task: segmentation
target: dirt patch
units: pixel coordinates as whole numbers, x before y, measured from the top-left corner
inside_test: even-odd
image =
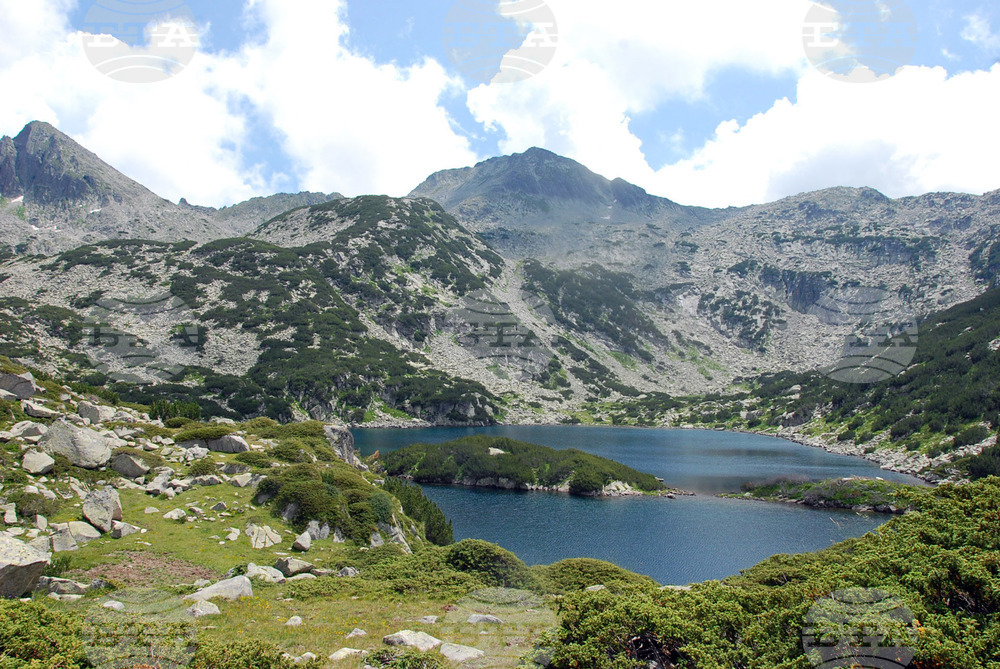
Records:
[[[100,578],[131,586],[166,586],[193,582],[200,579],[216,580],[221,576],[216,571],[179,559],[174,559],[167,555],[162,555],[145,552],[116,552],[107,556],[116,562],[96,566],[86,571],[73,570],[67,576],[76,580],[87,581]]]

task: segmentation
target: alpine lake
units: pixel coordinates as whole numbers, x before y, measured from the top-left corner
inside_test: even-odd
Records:
[[[811,552],[868,532],[887,522],[892,516],[718,497],[719,493],[737,493],[747,481],[762,481],[778,476],[804,476],[814,480],[859,476],[919,485],[923,482],[911,476],[881,470],[877,465],[860,458],[831,454],[821,449],[767,436],[716,431],[568,426],[501,426],[485,428],[354,429],[356,448],[363,456],[391,451],[415,443],[436,443],[474,434],[502,436],[559,449],[574,448],[620,462],[663,479],[667,486],[693,492],[694,496],[591,498],[558,493],[513,491],[455,486],[422,486],[426,496],[435,501],[453,524],[455,539],[476,538],[500,544],[529,564],[547,564],[571,557],[587,557],[609,561],[652,578],[662,584],[683,584],[728,577],[775,554]]]

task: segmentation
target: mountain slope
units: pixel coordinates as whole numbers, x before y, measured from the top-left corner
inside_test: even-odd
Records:
[[[517,257],[535,257],[554,250],[579,247],[580,232],[584,234],[582,242],[592,242],[586,230],[575,228],[581,224],[608,223],[613,225],[668,220],[677,225],[699,224],[709,213],[705,210],[683,207],[666,199],[652,196],[640,188],[620,179],[610,180],[596,174],[577,162],[542,149],[533,148],[523,153],[489,159],[472,167],[442,171],[434,174],[412,191],[410,195],[435,199],[470,229],[480,233],[491,243]]]
[[[0,138],[0,244],[17,249],[22,253],[55,253],[81,245],[113,239],[186,240],[205,241],[244,234],[269,218],[292,207],[317,204],[339,196],[313,193],[283,194],[253,200],[220,210],[191,206],[185,201],[174,204],[156,195],[140,184],[120,173],[74,140],[49,124],[35,121],[26,125],[17,136]]]

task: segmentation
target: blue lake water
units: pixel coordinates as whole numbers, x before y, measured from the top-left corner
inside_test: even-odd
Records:
[[[444,486],[424,486],[425,495],[434,500],[453,522],[456,539],[479,538],[504,546],[530,564],[546,564],[570,557],[591,557],[610,561],[666,584],[681,584],[729,576],[775,554],[814,551],[872,530],[888,520],[886,516],[717,498],[717,492],[738,492],[744,482],[780,475],[802,475],[816,480],[858,475],[918,484],[915,478],[882,470],[864,459],[841,456],[772,437],[715,431],[659,430],[571,426],[500,426],[487,428],[433,428],[414,430],[355,430],[356,447],[365,455],[394,450],[413,443],[436,443],[471,434],[505,436],[559,449],[574,448],[615,460],[663,478],[667,485],[698,493],[694,497],[593,499],[545,492],[517,492]]]

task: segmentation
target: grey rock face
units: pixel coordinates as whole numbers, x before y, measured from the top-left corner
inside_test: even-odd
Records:
[[[454,662],[465,662],[480,658],[485,655],[484,651],[471,647],[450,643],[446,643],[440,646],[440,652],[445,658]]]
[[[11,598],[20,597],[34,590],[45,568],[50,562],[51,554],[40,552],[18,540],[0,533],[0,597]]]
[[[63,455],[69,459],[72,464],[87,469],[97,469],[107,464],[111,458],[112,448],[110,440],[106,437],[90,429],[76,426],[61,420],[55,422],[39,442],[39,446],[47,453],[51,455]]]
[[[246,529],[245,532],[250,539],[251,547],[255,549],[265,549],[281,543],[281,536],[268,526],[259,526],[250,524]]]
[[[16,399],[22,400],[31,398],[41,390],[36,384],[33,375],[29,372],[22,374],[18,374],[0,373],[0,389],[8,392],[15,396]]]
[[[409,630],[405,630],[383,637],[383,641],[386,645],[402,647],[410,647],[415,648],[422,652],[427,652],[440,645],[441,641],[423,632],[416,632]]]
[[[249,444],[241,437],[237,435],[227,435],[221,438],[207,442],[208,447],[212,452],[233,453],[242,453],[251,450]]]
[[[110,461],[110,465],[113,470],[125,478],[129,479],[133,479],[141,477],[148,473],[150,469],[143,459],[123,453],[116,456]]]
[[[27,451],[22,460],[22,468],[28,473],[34,475],[43,475],[51,473],[54,468],[55,460],[46,454],[35,451]]]
[[[351,466],[355,466],[360,463],[354,451],[354,439],[352,433],[347,429],[331,425],[327,425],[324,429],[325,435],[330,445],[339,458]]]
[[[116,410],[112,407],[96,405],[86,401],[80,401],[77,412],[80,417],[90,420],[93,425],[110,421],[115,418]]]
[[[113,521],[122,521],[122,508],[118,492],[114,488],[106,487],[106,488],[89,493],[84,500],[82,508],[84,517],[95,527],[103,533],[111,532]]]
[[[284,576],[289,577],[308,572],[314,568],[313,564],[294,558],[286,557],[278,560],[275,565],[275,569],[281,572]]]
[[[234,601],[243,597],[252,597],[253,593],[252,586],[249,578],[245,576],[236,576],[236,577],[220,581],[213,585],[186,596],[184,599],[198,601],[208,601],[212,599],[219,598]]]

